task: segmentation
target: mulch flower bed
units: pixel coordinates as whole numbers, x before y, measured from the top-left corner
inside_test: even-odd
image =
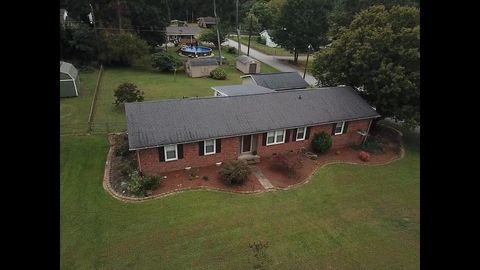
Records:
[[[197,168],[193,168],[189,170],[182,170],[170,172],[161,175],[162,177],[160,186],[154,191],[152,195],[157,195],[171,192],[175,190],[205,187],[220,190],[235,192],[256,192],[264,190],[264,188],[253,174],[250,175],[245,183],[241,185],[227,185],[221,180],[218,173],[219,167],[215,166],[210,166]],[[163,180],[163,176],[167,176],[167,178]],[[204,176],[208,177],[208,180],[204,179]]]

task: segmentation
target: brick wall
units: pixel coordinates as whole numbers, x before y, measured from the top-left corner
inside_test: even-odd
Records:
[[[183,158],[175,161],[159,161],[159,152],[158,148],[139,150],[138,155],[140,159],[140,164],[142,172],[148,175],[157,174],[168,171],[181,170],[187,167],[201,167],[211,165],[213,165],[218,162],[230,160],[236,160],[239,155],[240,136],[229,138],[221,139],[221,152],[209,155],[199,156],[199,143],[189,143],[183,145]]]
[[[284,153],[292,150],[295,151],[303,147],[311,151],[311,141],[313,140],[315,133],[319,133],[323,131],[330,135],[332,134],[333,124],[327,124],[329,125],[314,126],[310,128],[310,136],[308,140],[298,141],[293,141],[292,139],[293,135],[291,131],[289,135],[290,138],[288,143],[265,146],[263,144],[263,134],[259,134],[257,142],[257,153],[261,156],[270,156],[274,153]],[[361,120],[348,122],[347,132],[344,134],[336,135],[332,135],[332,149],[335,149],[347,146],[351,144],[359,144],[362,140],[362,136],[356,132],[360,130],[366,131],[371,120],[367,119],[368,120]]]
[[[149,175],[154,174],[159,174],[166,171],[181,170],[187,167],[199,167],[213,165],[218,162],[224,162],[230,160],[236,160],[240,153],[241,137],[234,137],[230,138],[221,139],[221,153],[209,155],[199,156],[199,144],[195,143],[183,144],[183,158],[175,161],[161,162],[159,160],[158,148],[139,150],[138,155],[142,172]],[[269,156],[275,153],[281,153],[298,150],[303,147],[310,150],[310,146],[315,134],[324,131],[328,134],[332,134],[333,123],[328,125],[316,126],[310,128],[310,138],[306,140],[296,142],[292,141],[293,135],[291,131],[289,142],[277,145],[263,146],[263,134],[258,134],[256,142],[258,155],[263,156]],[[349,122],[346,134],[332,135],[332,149],[344,147],[350,144],[360,144],[363,137],[356,132],[359,130],[367,131],[371,119]]]

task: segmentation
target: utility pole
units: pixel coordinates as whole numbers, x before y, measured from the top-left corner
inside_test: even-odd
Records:
[[[122,22],[121,24],[120,8],[120,4],[119,0],[117,0],[117,14],[119,26],[119,30],[121,30],[121,26]]]
[[[94,14],[92,5],[89,2],[89,4],[91,11],[91,23],[92,23],[95,35],[95,41],[97,48],[97,61],[101,62],[100,61],[100,57],[99,41],[97,32],[96,27]]]
[[[219,20],[217,16],[216,9],[216,4],[215,0],[213,0],[214,6],[214,13],[216,24],[217,38],[218,42],[219,56],[219,62],[220,66],[222,65],[222,61],[221,46],[220,40],[219,27]]]
[[[240,56],[241,49],[240,36],[239,22],[238,17],[238,0],[236,0],[236,20],[237,36],[237,41],[238,45],[237,56]]]
[[[251,39],[252,23],[252,16],[250,16],[250,23],[249,32],[248,47],[247,52],[247,56],[249,56],[250,44]]]
[[[310,51],[312,47],[310,43],[308,46],[307,53],[307,57],[306,61],[305,68],[303,76],[303,79],[305,79],[307,69],[309,56]]]

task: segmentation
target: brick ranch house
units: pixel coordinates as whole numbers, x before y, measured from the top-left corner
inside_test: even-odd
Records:
[[[381,116],[350,87],[333,87],[329,88],[317,88],[245,95],[181,99],[160,101],[125,103],[128,134],[129,149],[136,152],[140,172],[149,175],[183,169],[187,167],[201,167],[231,160],[250,158],[255,155],[263,157],[304,148],[309,149],[314,134],[324,131],[332,135],[333,149],[361,143],[364,135],[368,134],[372,120]]]

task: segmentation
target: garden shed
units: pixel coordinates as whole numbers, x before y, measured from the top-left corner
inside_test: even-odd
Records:
[[[79,90],[80,86],[79,81],[78,70],[71,64],[66,62],[60,61],[60,97],[73,97],[79,95]]]
[[[245,55],[240,55],[242,56],[237,57],[236,64],[236,68],[245,74],[255,74],[260,72],[260,63],[256,61],[250,57]]]
[[[185,64],[185,70],[189,77],[205,77],[210,76],[210,72],[216,68],[218,67],[218,62],[213,58],[191,58],[193,59],[188,59]]]

